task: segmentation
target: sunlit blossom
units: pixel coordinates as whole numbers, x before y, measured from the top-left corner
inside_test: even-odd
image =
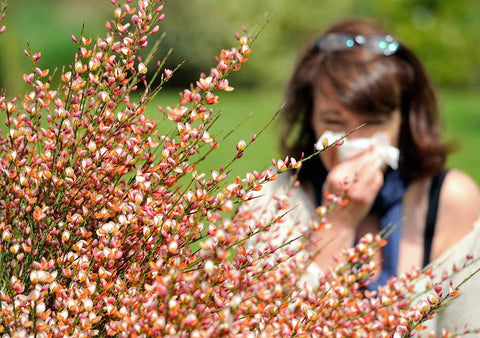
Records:
[[[141,55],[164,21],[163,2],[159,0],[123,1],[109,0],[115,7],[112,20],[106,22],[107,36],[94,39],[81,35],[71,37],[79,52],[61,74],[58,89],[49,70],[39,68],[40,53],[24,50],[34,66],[22,77],[29,90],[10,99],[0,94],[0,112],[7,128],[0,135],[1,209],[0,213],[1,253],[4,265],[0,270],[0,335],[21,337],[170,336],[196,337],[217,336],[408,336],[426,318],[460,291],[454,284],[444,288],[430,279],[427,295],[414,304],[412,284],[420,277],[430,275],[417,272],[390,281],[375,293],[364,289],[378,268],[372,258],[385,241],[381,236],[369,234],[361,238],[356,246],[338,254],[338,265],[318,279],[318,286],[306,285],[301,278],[311,262],[315,233],[328,227],[328,214],[331,207],[342,207],[345,203],[341,196],[328,194],[326,205],[318,208],[297,239],[283,216],[290,208],[290,192],[271,196],[272,208],[249,208],[264,184],[278,178],[280,172],[299,169],[304,160],[286,158],[272,161],[273,167],[265,171],[254,171],[241,177],[231,177],[228,165],[202,172],[196,165],[219,146],[218,134],[209,130],[218,112],[213,108],[222,98],[222,91],[233,91],[227,77],[249,59],[252,37],[246,32],[236,35],[237,47],[221,50],[213,67],[179,95],[179,103],[161,110],[164,126],[144,114],[147,106],[175,71],[148,62],[154,54]],[[247,142],[240,140],[235,145],[233,165],[247,149]],[[148,78],[159,74],[159,87],[149,86]],[[0,0],[0,22],[6,7],[4,1]],[[293,190],[299,183],[291,181]]]

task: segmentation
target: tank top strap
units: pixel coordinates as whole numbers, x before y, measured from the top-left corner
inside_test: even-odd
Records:
[[[435,231],[435,227],[437,219],[439,203],[441,189],[445,178],[449,170],[445,170],[437,175],[433,177],[429,193],[428,204],[426,219],[426,223],[424,237],[424,244],[423,267],[424,267],[430,263],[430,258],[432,246],[433,239]]]

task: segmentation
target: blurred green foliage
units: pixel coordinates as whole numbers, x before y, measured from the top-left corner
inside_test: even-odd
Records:
[[[218,130],[228,131],[250,112],[255,113],[245,124],[235,130],[231,140],[227,140],[219,154],[235,154],[235,142],[242,137],[248,140],[268,121],[281,102],[281,90],[290,74],[297,54],[303,45],[316,37],[330,24],[341,19],[364,16],[377,19],[400,40],[412,47],[425,63],[436,84],[442,88],[440,102],[445,118],[445,133],[447,140],[458,142],[461,148],[449,159],[449,165],[463,169],[480,182],[478,170],[480,158],[475,155],[480,145],[478,109],[479,101],[475,86],[480,85],[480,46],[478,42],[480,1],[474,0],[445,1],[441,0],[306,0],[295,2],[284,0],[251,0],[233,1],[211,0],[172,0],[166,4],[166,19],[161,24],[161,30],[167,33],[158,53],[159,59],[172,49],[168,67],[174,68],[179,62],[186,61],[168,85],[184,87],[215,64],[213,58],[223,48],[228,48],[234,44],[234,32],[241,32],[243,24],[253,32],[272,16],[271,20],[254,44],[250,60],[240,72],[233,74],[231,82],[237,91],[223,95],[220,106],[226,110],[218,124]],[[71,34],[79,35],[84,24],[86,36],[97,37],[105,34],[104,22],[112,15],[114,8],[107,0],[10,0],[4,23],[8,26],[6,32],[0,36],[0,88],[5,88],[9,97],[23,93],[22,75],[31,71],[31,66],[23,53],[28,41],[33,51],[42,53],[40,67],[54,69],[71,63],[77,46],[71,40]],[[257,167],[264,168],[269,164],[270,158],[278,155],[277,125],[268,129],[236,168],[239,174]],[[159,103],[166,105],[176,101],[178,88],[159,96]],[[148,113],[159,119],[158,111],[154,109]],[[208,164],[225,163],[214,158]],[[472,86],[473,90],[463,90],[464,86]],[[248,90],[255,86],[262,86],[262,89]],[[457,90],[444,90],[448,87],[457,87]]]
[[[250,86],[259,85],[274,87],[283,86],[290,73],[295,57],[302,45],[319,35],[326,26],[339,19],[362,16],[374,18],[380,21],[402,41],[411,46],[425,63],[435,82],[441,86],[480,85],[480,46],[478,42],[480,1],[470,0],[445,1],[439,0],[304,0],[297,2],[286,0],[251,0],[233,1],[211,0],[175,0],[167,2],[166,9],[167,16],[161,27],[167,34],[159,52],[159,57],[164,56],[171,47],[174,51],[169,60],[169,66],[173,67],[182,61],[186,61],[170,85],[184,86],[196,78],[201,71],[207,71],[214,64],[213,57],[221,49],[232,45],[234,32],[240,31],[244,24],[252,31],[263,23],[270,14],[274,17],[254,44],[251,59],[244,71],[235,74],[232,81]],[[70,41],[70,35],[79,33],[84,22],[86,34],[94,37],[104,32],[103,23],[114,10],[108,1],[94,0],[10,0],[6,21],[8,30],[0,38],[0,86],[16,92],[22,84],[19,75],[29,71],[28,63],[22,52],[28,40],[34,51],[41,51],[43,55],[42,66],[50,68],[70,63],[76,46]]]
[[[174,47],[176,58],[185,58],[194,67],[206,61],[205,57],[212,55],[220,48],[228,44],[225,40],[244,24],[251,27],[262,23],[267,12],[273,14],[273,19],[259,38],[247,71],[240,72],[238,78],[251,84],[274,84],[283,83],[290,73],[295,56],[303,45],[316,37],[331,23],[344,18],[364,16],[379,20],[402,41],[411,46],[425,62],[437,85],[480,85],[480,45],[478,41],[480,22],[477,17],[480,12],[480,1],[470,0],[445,1],[439,0],[322,0],[305,0],[294,2],[287,0],[253,0],[231,1],[207,0],[177,0],[169,3],[165,30],[171,34],[166,45]]]
[[[4,22],[7,27],[5,33],[0,36],[0,87],[7,89],[7,96],[21,93],[23,88],[23,73],[31,73],[31,64],[23,52],[29,45],[33,52],[41,52],[42,56],[40,64],[41,68],[48,68],[53,72],[55,68],[70,64],[77,49],[77,45],[70,39],[72,34],[79,36],[83,25],[85,25],[85,35],[95,37],[105,31],[104,24],[106,19],[113,8],[108,1],[90,0],[67,0],[63,1],[51,0],[8,0],[8,6]]]

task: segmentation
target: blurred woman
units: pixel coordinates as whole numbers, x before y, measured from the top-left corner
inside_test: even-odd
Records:
[[[287,88],[283,116],[282,148],[285,154],[299,159],[302,155],[307,156],[315,151],[314,145],[326,135],[340,135],[365,125],[346,138],[355,152],[346,155],[341,153],[343,146],[328,148],[318,156],[305,162],[297,175],[309,204],[314,207],[322,205],[325,192],[334,193],[342,192],[348,201],[345,207],[336,207],[327,217],[333,227],[323,235],[331,240],[314,262],[320,267],[329,266],[332,255],[347,247],[351,247],[363,235],[369,232],[389,231],[388,242],[377,258],[382,270],[369,287],[374,288],[385,283],[389,277],[427,264],[444,253],[471,230],[479,216],[480,202],[477,186],[469,176],[457,169],[446,169],[445,164],[449,148],[441,141],[437,103],[434,89],[422,64],[412,51],[374,22],[366,20],[353,20],[335,23],[324,34],[307,46],[300,56]]]

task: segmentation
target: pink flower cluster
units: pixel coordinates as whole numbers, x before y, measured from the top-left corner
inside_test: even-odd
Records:
[[[137,53],[148,45],[149,37],[157,32],[164,15],[161,0],[140,0],[135,8],[129,1],[110,0],[115,7],[113,19],[106,24],[108,32],[106,38],[71,37],[78,46],[74,61],[62,74],[59,88],[52,88],[52,74],[38,65],[42,54],[24,51],[33,63],[32,72],[23,76],[30,89],[23,97],[0,97],[0,112],[6,123],[0,134],[0,335],[21,337],[158,336],[202,337],[207,336],[389,336],[396,334],[407,336],[442,304],[442,290],[436,285],[433,293],[417,306],[412,305],[412,283],[419,273],[392,280],[377,292],[367,292],[364,287],[376,267],[370,259],[384,240],[377,236],[365,236],[356,247],[346,251],[337,268],[325,274],[315,289],[301,282],[301,272],[307,268],[310,256],[297,254],[311,244],[310,235],[325,224],[325,214],[313,223],[294,251],[285,243],[266,245],[261,249],[245,243],[283,221],[280,216],[261,221],[251,209],[239,207],[252,198],[251,192],[260,190],[263,183],[276,179],[281,172],[299,167],[302,163],[291,159],[277,160],[271,169],[228,180],[228,167],[241,156],[251,142],[238,141],[233,162],[207,174],[196,171],[196,164],[206,159],[219,143],[207,132],[217,116],[212,106],[219,101],[218,91],[232,91],[226,76],[247,61],[252,37],[236,35],[240,47],[221,51],[214,68],[181,94],[179,104],[162,111],[171,127],[168,133],[159,133],[157,122],[144,115],[146,107],[173,73],[159,63],[149,72],[152,53],[142,60]],[[277,210],[286,210],[289,201],[278,198]]]
[[[2,0],[0,3],[0,34],[2,34],[6,29],[6,25],[1,25],[2,22],[5,16],[5,11],[7,8],[7,0]]]

